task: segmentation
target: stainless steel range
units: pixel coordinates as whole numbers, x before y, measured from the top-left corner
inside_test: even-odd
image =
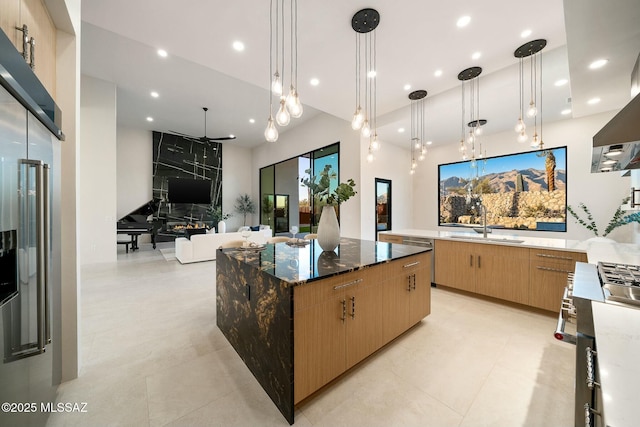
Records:
[[[631,304],[640,306],[640,266],[634,265],[599,262],[597,268],[606,301],[615,301],[627,304]]]
[[[574,274],[569,275],[561,306],[557,327],[554,335],[557,339],[576,345],[575,416],[575,427],[590,427],[603,425],[604,403],[601,396],[598,370],[597,347],[592,308],[592,302],[615,304],[622,306],[640,306],[640,266],[605,262],[600,262],[596,265],[577,262]],[[575,325],[575,336],[567,331],[567,325]]]

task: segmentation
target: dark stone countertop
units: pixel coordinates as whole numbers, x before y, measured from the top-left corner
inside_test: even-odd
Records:
[[[293,286],[343,273],[357,270],[362,268],[429,251],[430,249],[422,247],[347,238],[342,238],[338,247],[335,251],[322,251],[316,240],[311,240],[308,245],[300,247],[294,246],[285,243],[267,244],[262,250],[248,249],[221,249],[225,254],[286,282]]]

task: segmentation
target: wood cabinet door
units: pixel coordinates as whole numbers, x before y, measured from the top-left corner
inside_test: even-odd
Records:
[[[415,272],[415,278],[410,297],[410,325],[414,325],[430,314],[430,305],[431,301],[430,297],[431,293],[431,257],[427,258],[428,268],[421,268]]]
[[[347,288],[345,292],[347,307],[346,334],[346,368],[348,369],[367,357],[381,347],[383,343],[383,318],[382,314],[383,298],[383,289],[381,283],[377,280],[378,275],[374,266],[362,276],[363,281],[351,288]]]
[[[342,316],[347,314],[344,292],[298,311],[294,312],[294,400],[296,404],[344,372],[346,368],[345,351],[345,325],[346,319]]]
[[[530,292],[529,305],[539,308],[555,312],[559,310],[564,290],[567,284],[567,276],[574,271],[576,262],[587,262],[586,254],[575,252],[557,251],[537,249],[530,249]]]
[[[476,278],[475,280],[476,259],[475,255],[478,244],[440,240],[435,240],[435,283],[445,286],[459,289],[471,292],[476,292]]]
[[[483,244],[476,247],[476,293],[522,304],[529,304],[529,249],[500,245]]]
[[[410,322],[409,312],[410,308],[410,293],[409,289],[410,285],[408,276],[402,275],[397,275],[391,277],[382,284],[383,288],[383,302],[382,306],[383,328],[383,343],[386,344],[408,329]]]

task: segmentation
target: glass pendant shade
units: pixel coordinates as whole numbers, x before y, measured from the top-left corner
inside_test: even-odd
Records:
[[[354,113],[353,118],[351,124],[352,129],[354,130],[358,130],[362,128],[363,123],[364,119],[361,108],[359,105]]]
[[[539,138],[537,132],[533,137],[531,143],[531,147],[535,148],[539,146],[540,144]]]
[[[419,161],[423,161],[425,159],[425,155],[421,152],[418,158]]]
[[[369,152],[367,156],[367,160],[369,163],[373,162],[374,158],[373,153],[371,152]]]
[[[376,151],[379,149],[380,145],[377,138],[377,134],[375,134],[372,140],[371,145],[372,150]]]
[[[362,126],[361,131],[361,136],[366,138],[370,137],[371,133],[371,130],[369,125],[369,121],[366,119],[365,119]]]
[[[283,88],[279,73],[276,71],[273,76],[273,78],[271,88],[273,94],[278,96],[282,95]]]
[[[527,116],[529,117],[533,117],[537,115],[537,108],[534,102],[532,100],[529,105],[529,107],[527,111]]]
[[[475,139],[474,136],[473,131],[469,131],[469,134],[467,138],[467,143],[469,144],[473,144]]]
[[[481,125],[477,125],[474,129],[474,133],[477,137],[478,136],[482,135],[483,131],[483,129]]]
[[[514,129],[516,133],[520,133],[526,129],[526,127],[522,117],[520,117]]]
[[[287,106],[290,116],[294,118],[300,118],[303,112],[303,107],[301,103],[296,89],[292,86],[290,87],[290,91],[286,99]]]
[[[266,141],[271,142],[273,142],[277,141],[278,137],[278,131],[276,127],[272,116],[270,116],[268,120],[268,123],[266,128],[264,134]]]
[[[276,114],[276,123],[281,126],[286,126],[289,124],[290,120],[290,115],[286,107],[286,102],[284,97],[282,97],[280,102],[280,106],[278,111]]]
[[[419,149],[421,147],[421,143],[417,138],[414,143],[414,145],[415,149]]]
[[[524,129],[522,129],[517,138],[517,142],[520,143],[524,143],[527,141],[528,137]]]

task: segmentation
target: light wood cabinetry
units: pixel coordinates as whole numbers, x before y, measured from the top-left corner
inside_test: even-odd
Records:
[[[430,313],[430,281],[431,257],[428,252],[344,274],[294,288],[294,404],[299,402],[319,389],[405,331]]]
[[[383,299],[382,316],[384,320],[383,329],[383,340],[385,344],[394,339],[430,313],[430,289],[431,255],[423,254],[406,258],[400,262],[396,262],[389,266],[387,273],[388,278],[383,288]]]
[[[56,29],[50,16],[42,0],[1,0],[0,5],[0,26],[19,52],[23,53],[23,46],[22,41],[23,33],[15,28],[27,25],[29,39],[33,38],[35,42],[35,65],[34,72],[52,97],[56,99]]]
[[[534,307],[552,311],[559,311],[562,294],[567,284],[567,275],[575,270],[575,262],[587,262],[587,257],[585,253],[554,250],[538,249],[531,248],[530,251],[530,273],[529,304]]]
[[[567,274],[574,271],[576,261],[588,262],[586,253],[546,249],[526,248],[509,245],[497,245],[482,243],[473,243],[443,240],[435,240],[435,280],[437,284],[552,311],[557,311],[567,279]]]
[[[404,239],[403,236],[382,233],[378,235],[378,241],[382,242],[395,243],[402,244]]]
[[[435,246],[436,260],[436,283],[450,287],[515,302],[526,304],[528,300],[529,276],[529,249],[509,246],[436,240]]]

